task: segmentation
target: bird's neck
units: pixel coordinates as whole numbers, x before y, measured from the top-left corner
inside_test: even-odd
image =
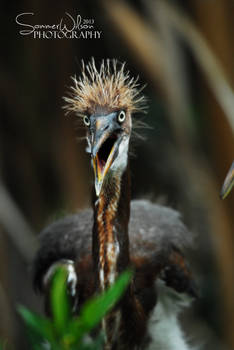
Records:
[[[98,286],[101,290],[105,290],[109,286],[114,283],[118,275],[128,267],[129,263],[129,249],[128,226],[130,210],[130,182],[129,169],[128,168],[122,173],[110,173],[103,186],[99,197],[94,204],[94,216],[93,239],[93,258],[97,276]]]

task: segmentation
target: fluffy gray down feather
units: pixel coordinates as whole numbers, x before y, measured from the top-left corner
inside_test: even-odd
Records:
[[[130,256],[136,257],[137,256],[153,259],[159,254],[167,253],[172,247],[182,252],[187,247],[192,246],[193,237],[181,220],[179,213],[173,209],[152,203],[146,200],[133,200],[131,203],[131,211],[129,227],[130,251]],[[39,237],[40,243],[40,247],[34,262],[34,283],[36,288],[41,288],[41,280],[45,272],[52,264],[60,259],[69,259],[78,261],[91,253],[92,247],[92,237],[93,215],[92,209],[86,209],[76,214],[67,216],[51,224],[43,230]]]

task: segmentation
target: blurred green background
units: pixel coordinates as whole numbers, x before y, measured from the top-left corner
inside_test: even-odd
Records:
[[[188,253],[200,288],[200,298],[187,316],[190,339],[206,349],[234,349],[234,258],[233,254],[234,236],[234,196],[232,192],[224,202],[220,200],[219,193],[221,186],[234,157],[234,100],[233,96],[234,70],[233,24],[234,4],[232,0],[114,1],[59,1],[42,2],[37,1],[4,1],[0,16],[2,28],[0,68],[1,84],[0,89],[1,103],[0,126],[0,337],[14,349],[28,349],[21,321],[15,311],[17,302],[36,310],[41,311],[42,300],[34,294],[31,284],[30,265],[37,246],[36,236],[44,226],[63,214],[73,212],[90,205],[92,181],[89,156],[85,153],[84,131],[77,127],[77,117],[64,115],[62,98],[67,92],[71,83],[71,75],[80,74],[81,59],[88,60],[93,56],[98,64],[103,58],[117,58],[120,62],[127,61],[127,67],[133,76],[140,75],[140,82],[147,85],[144,92],[148,100],[148,114],[142,118],[150,127],[136,130],[145,140],[135,140],[131,160],[132,186],[132,197],[144,197],[173,207],[182,212],[184,220],[197,237],[194,251]],[[67,12],[74,18],[78,15],[83,19],[95,20],[93,31],[101,31],[100,38],[46,39],[20,34],[20,30],[27,29],[16,23],[16,16],[26,12],[35,13],[22,18],[29,25],[58,24],[62,18],[68,26],[72,25]]]

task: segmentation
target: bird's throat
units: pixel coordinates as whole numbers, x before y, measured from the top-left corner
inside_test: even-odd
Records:
[[[98,288],[103,291],[113,284],[120,273],[128,267],[129,261],[128,225],[129,217],[130,187],[128,171],[126,170],[120,177],[119,174],[112,174],[105,183],[98,199],[95,203],[94,214],[93,241],[93,255],[94,265],[96,268],[96,272],[98,284]]]

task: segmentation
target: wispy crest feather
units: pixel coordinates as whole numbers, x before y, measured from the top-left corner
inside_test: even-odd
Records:
[[[77,79],[76,77],[72,77],[74,84],[71,88],[69,97],[64,97],[66,104],[64,108],[69,112],[74,112],[79,116],[83,116],[86,114],[93,114],[100,108],[102,108],[109,112],[116,110],[123,109],[131,113],[145,110],[145,98],[140,93],[144,87],[139,87],[138,78],[130,78],[129,71],[125,71],[125,63],[118,63],[117,60],[113,59],[102,60],[99,71],[96,67],[94,57],[91,61],[86,64],[82,60],[82,75]]]

